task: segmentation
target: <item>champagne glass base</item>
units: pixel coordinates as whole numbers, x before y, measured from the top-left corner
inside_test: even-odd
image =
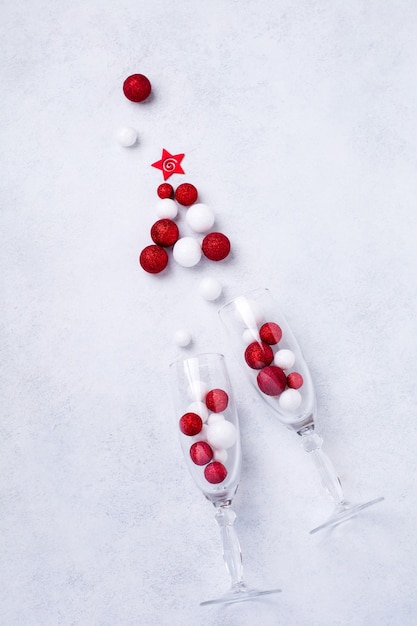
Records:
[[[339,524],[353,517],[359,512],[384,500],[384,497],[380,497],[364,503],[355,505],[350,504],[347,502],[341,503],[337,506],[333,515],[324,523],[311,530],[309,534],[313,534],[319,531]]]
[[[248,588],[244,583],[239,583],[236,585],[232,586],[230,590],[219,598],[201,602],[199,606],[204,606],[216,604],[236,603],[253,599],[259,597],[279,593],[283,590],[279,589],[261,590]]]

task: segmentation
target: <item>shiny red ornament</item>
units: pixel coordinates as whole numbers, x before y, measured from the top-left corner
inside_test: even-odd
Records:
[[[223,411],[227,408],[228,404],[228,394],[224,390],[215,388],[209,391],[206,396],[205,400],[207,408],[211,411],[215,413],[219,413]]]
[[[223,482],[227,475],[227,469],[222,463],[214,461],[216,462],[209,463],[204,470],[204,475],[207,481],[213,484],[217,484]]]
[[[177,241],[179,237],[179,231],[178,227],[175,222],[167,218],[163,218],[154,223],[152,227],[150,232],[152,240],[157,244],[164,247],[168,247],[173,245]]]
[[[171,155],[167,150],[163,149],[162,152],[162,158],[158,161],[152,164],[152,167],[162,170],[164,180],[167,180],[172,174],[176,173],[183,174],[185,173],[180,164],[182,160],[185,155],[183,154]]]
[[[123,86],[123,91],[126,98],[133,102],[141,102],[147,99],[151,92],[151,84],[148,78],[142,74],[133,74],[125,79]]]
[[[188,436],[193,436],[198,434],[202,429],[203,422],[200,416],[192,412],[188,412],[181,417],[179,421],[179,427],[182,433]]]
[[[261,391],[267,395],[272,396],[276,396],[282,393],[286,386],[287,381],[286,376],[283,370],[276,366],[268,366],[260,371],[257,376],[257,383]]]
[[[168,263],[168,255],[165,249],[158,245],[149,245],[142,250],[139,257],[139,262],[141,266],[146,272],[154,274],[158,273],[164,270]]]
[[[206,465],[213,457],[213,453],[212,449],[208,443],[203,441],[200,441],[193,444],[190,448],[190,456],[193,462],[197,465]]]
[[[303,378],[301,374],[297,372],[293,372],[287,375],[287,384],[289,388],[295,389],[299,389],[303,384]]]
[[[261,340],[271,345],[275,345],[281,340],[282,336],[282,331],[279,325],[273,322],[267,322],[262,325],[259,332]]]
[[[271,347],[267,343],[255,341],[248,345],[245,351],[244,355],[246,363],[253,369],[260,369],[271,364],[274,358],[274,354]]]
[[[158,196],[162,199],[169,198],[173,198],[174,193],[174,189],[172,185],[168,183],[163,183],[158,186],[157,191]]]
[[[190,206],[195,203],[198,197],[198,192],[197,188],[193,185],[189,183],[181,183],[175,191],[175,200],[180,204],[184,206]]]
[[[213,232],[205,236],[202,242],[202,250],[205,256],[209,259],[215,261],[219,261],[224,259],[228,256],[231,247],[230,242],[226,235],[222,233],[217,232]]]

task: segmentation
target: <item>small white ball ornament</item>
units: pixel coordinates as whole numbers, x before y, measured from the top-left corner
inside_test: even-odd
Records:
[[[117,139],[120,145],[124,147],[130,147],[134,145],[137,141],[138,136],[137,132],[134,128],[130,127],[121,127],[117,132]]]
[[[184,267],[191,267],[195,265],[200,261],[202,253],[201,247],[198,241],[191,237],[183,237],[176,242],[173,248],[173,257],[178,264]]]
[[[203,233],[208,231],[213,226],[215,219],[213,211],[206,205],[202,203],[196,203],[188,208],[185,219],[189,227],[194,231],[198,233]]]
[[[161,199],[156,203],[155,208],[155,212],[157,217],[161,218],[173,219],[177,216],[178,212],[178,205],[174,200],[169,198],[164,198],[166,199]]]
[[[219,413],[211,413],[209,416],[207,421],[208,425],[214,424],[216,422],[225,420],[225,416],[223,414]]]
[[[282,392],[279,398],[279,404],[282,409],[290,411],[294,411],[301,405],[302,401],[302,397],[299,391],[289,388]]]
[[[204,399],[207,394],[209,389],[207,384],[200,380],[193,380],[190,384],[188,388],[188,395],[192,400],[200,402]]]
[[[274,357],[274,364],[279,367],[285,370],[290,368],[294,365],[295,361],[295,354],[291,350],[287,349],[282,349],[277,351]]]
[[[203,422],[206,422],[208,418],[209,414],[206,404],[200,401],[195,401],[190,404],[187,408],[186,412],[196,413],[196,414],[200,416]]]
[[[199,294],[205,299],[209,301],[213,301],[217,299],[221,295],[222,291],[222,285],[215,279],[210,277],[206,277],[201,280],[198,287]]]
[[[192,337],[190,332],[184,329],[180,329],[175,332],[173,338],[175,344],[180,347],[184,347],[188,346],[191,342],[192,341]]]
[[[257,329],[253,328],[248,328],[243,331],[242,335],[242,339],[244,343],[244,344],[248,345],[253,342],[255,341],[259,341],[259,334]]]
[[[228,454],[227,450],[223,449],[214,449],[213,454],[213,460],[224,464],[227,460],[228,456]]]
[[[207,440],[210,445],[218,449],[226,449],[231,447],[235,444],[237,437],[237,431],[235,425],[226,420],[221,421],[217,421],[207,426]]]

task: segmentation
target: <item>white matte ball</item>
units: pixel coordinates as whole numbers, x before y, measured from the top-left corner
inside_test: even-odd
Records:
[[[200,261],[202,253],[201,247],[198,241],[191,237],[183,237],[176,242],[173,248],[173,257],[177,263],[184,267],[191,267],[195,265]]]
[[[157,216],[162,219],[163,218],[173,219],[177,216],[178,212],[178,206],[176,202],[172,199],[168,198],[158,200],[155,206],[155,212]]]
[[[190,404],[187,408],[186,412],[190,412],[195,413],[200,416],[203,422],[206,422],[208,418],[209,414],[206,404],[200,401],[195,401]]]
[[[302,401],[302,397],[299,391],[295,389],[289,388],[282,392],[279,398],[279,404],[282,409],[292,411],[297,409],[301,405]]]
[[[243,331],[242,335],[242,339],[245,344],[248,345],[253,342],[255,341],[259,341],[259,334],[257,329],[253,328],[248,328]]]
[[[202,279],[198,287],[198,291],[203,298],[209,301],[213,301],[217,299],[221,294],[222,290],[222,286],[215,278],[207,277]]]
[[[294,365],[295,361],[295,354],[291,350],[287,349],[281,349],[276,352],[274,358],[274,364],[279,367],[283,369],[289,369]]]
[[[192,337],[190,332],[184,329],[180,329],[175,332],[173,338],[175,344],[180,347],[185,347],[187,346],[191,343]]]
[[[210,425],[216,422],[225,420],[225,416],[223,414],[219,413],[211,413],[208,418],[207,423]]]
[[[224,464],[227,460],[228,456],[228,454],[227,450],[223,449],[214,449],[213,454],[213,460]]]
[[[209,389],[207,384],[200,380],[193,380],[190,384],[188,388],[188,394],[190,398],[196,401],[202,401],[208,393]]]
[[[207,440],[210,445],[218,449],[227,449],[234,445],[237,439],[237,431],[235,426],[230,422],[226,420],[214,422],[207,427]]]
[[[196,203],[188,208],[185,219],[189,227],[194,231],[199,233],[203,233],[209,230],[213,226],[215,219],[213,211],[207,205],[200,203]]]
[[[117,139],[120,145],[124,147],[129,147],[133,145],[137,142],[137,132],[134,128],[130,127],[121,127],[117,133]]]

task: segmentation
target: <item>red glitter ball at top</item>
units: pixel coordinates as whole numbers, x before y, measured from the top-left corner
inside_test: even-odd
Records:
[[[212,449],[207,442],[200,441],[193,444],[190,448],[190,455],[193,462],[198,465],[206,465],[213,457],[213,453]]]
[[[152,240],[157,244],[165,247],[173,245],[177,241],[179,237],[179,230],[175,222],[167,218],[163,218],[154,223],[152,227],[150,232]]]
[[[273,352],[270,346],[263,342],[253,342],[247,346],[244,356],[246,363],[253,369],[260,369],[271,364],[273,360],[274,356]]]
[[[192,412],[188,412],[181,417],[179,421],[179,427],[182,433],[188,436],[193,436],[198,434],[202,429],[203,422],[200,416]]]
[[[202,242],[202,250],[205,256],[209,259],[214,261],[218,261],[222,260],[228,256],[231,247],[229,239],[224,234],[217,232],[213,232],[205,236]]]
[[[189,183],[183,183],[178,186],[175,192],[175,198],[178,203],[184,206],[189,206],[196,202],[198,196],[198,192],[195,186]]]
[[[228,394],[224,390],[220,389],[213,389],[208,392],[205,399],[206,404],[208,409],[213,412],[218,413],[223,411],[227,408],[228,404]]]
[[[147,99],[151,92],[151,84],[148,78],[141,74],[134,74],[125,79],[123,86],[123,90],[124,94],[130,101],[137,102],[141,102]]]
[[[165,249],[160,246],[156,245],[150,245],[146,247],[140,252],[139,262],[142,268],[147,272],[155,274],[160,272],[165,269],[168,263],[168,255]]]
[[[163,183],[158,186],[157,191],[158,196],[162,199],[168,198],[172,198],[174,193],[174,190],[172,185],[168,183]]]
[[[299,389],[303,384],[303,378],[301,374],[297,372],[293,372],[287,375],[287,383],[288,387],[295,389]]]
[[[282,331],[279,325],[273,322],[267,322],[262,325],[259,332],[261,340],[271,345],[275,345],[281,340],[282,336]]]
[[[282,393],[286,386],[286,376],[283,370],[276,366],[268,366],[260,371],[257,376],[257,382],[261,391],[267,395],[276,396]]]
[[[213,484],[217,484],[223,482],[227,475],[227,469],[222,463],[218,462],[212,462],[207,465],[204,470],[204,474],[207,481]]]

